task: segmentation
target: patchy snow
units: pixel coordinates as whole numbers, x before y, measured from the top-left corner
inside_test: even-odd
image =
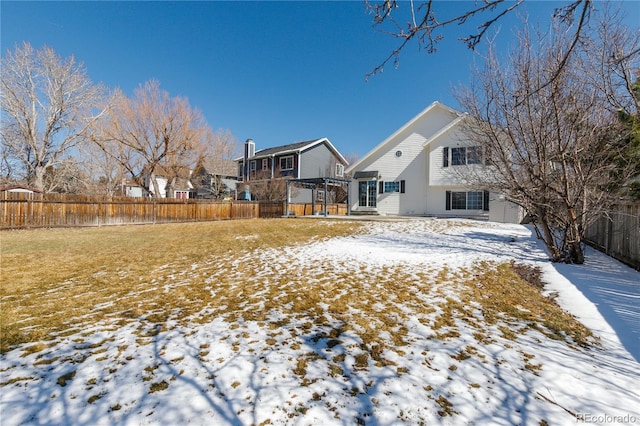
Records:
[[[254,262],[260,271],[250,278],[239,273],[235,279],[275,285],[274,271],[279,274],[278,285],[287,287],[287,277],[309,276],[310,285],[321,279],[325,287],[345,274],[356,274],[367,292],[378,284],[368,279],[389,268],[400,268],[417,281],[411,296],[440,312],[444,298],[457,296],[455,286],[420,287],[421,271],[430,277],[446,266],[450,270],[471,267],[481,261],[518,261],[542,268],[547,292],[556,294],[559,303],[595,333],[602,344],[587,348],[552,339],[533,329],[506,340],[495,324],[480,325],[491,339],[479,342],[476,328],[457,320],[458,337],[437,339],[425,319],[413,311],[413,306],[397,302],[394,311],[406,329],[405,343],[400,348],[389,345],[380,349],[381,364],[361,356],[363,323],[341,331],[340,314],[331,310],[331,299],[320,303],[327,326],[310,325],[305,317],[286,318],[286,309],[267,312],[268,321],[229,321],[224,314],[207,321],[170,322],[141,335],[140,323],[116,327],[107,323],[47,343],[48,350],[26,355],[21,347],[0,357],[0,422],[3,426],[33,424],[81,425],[144,424],[373,424],[464,424],[521,425],[590,423],[640,424],[640,273],[588,248],[584,266],[550,264],[541,246],[524,226],[465,221],[427,219],[396,222],[370,222],[368,233],[276,249],[261,250],[238,262]],[[189,285],[188,275],[176,275],[175,281],[156,288],[166,291],[172,285]],[[391,302],[382,297],[370,307],[383,312]],[[212,308],[203,303],[203,316],[210,317]],[[215,286],[217,277],[213,271],[206,281]],[[344,315],[359,315],[352,305]],[[380,332],[381,339],[393,339],[389,332]]]

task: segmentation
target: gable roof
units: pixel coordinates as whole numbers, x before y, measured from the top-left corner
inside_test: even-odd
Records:
[[[192,173],[192,169],[184,166],[179,166],[173,167],[160,164],[155,166],[154,172],[157,178],[166,178],[170,177],[175,178],[181,178],[187,180],[189,179]],[[148,168],[143,172],[148,174]]]
[[[463,120],[468,117],[466,114],[462,114],[445,126],[440,129],[426,140],[422,146],[425,147],[435,140],[445,134],[450,130],[455,127]]]
[[[26,192],[39,193],[43,193],[43,191],[37,189],[24,186],[20,185],[11,185],[9,186],[0,188],[0,192]]]
[[[234,160],[230,160],[219,158],[205,158],[203,166],[206,172],[212,175],[223,176],[236,176],[237,172],[237,164]]]
[[[419,120],[430,113],[437,108],[454,114],[457,118],[435,134],[429,137],[428,142],[434,139],[435,136],[440,134],[449,129],[460,121],[460,119],[466,115],[437,101],[435,101],[385,139],[352,165],[347,168],[346,172],[348,173],[355,169],[362,163],[380,151],[384,149],[387,144],[394,140],[396,136],[409,128]]]
[[[349,164],[341,154],[326,137],[305,141],[297,142],[290,144],[273,147],[259,150],[255,152],[251,159],[257,159],[279,155],[298,153],[305,151],[321,144],[325,143],[338,159],[345,164]],[[234,161],[239,161],[243,160],[243,157],[239,157]]]
[[[261,157],[275,155],[279,155],[287,153],[305,150],[318,143],[322,139],[314,139],[316,140],[298,142],[290,144],[269,148],[263,149],[256,151],[254,157]]]

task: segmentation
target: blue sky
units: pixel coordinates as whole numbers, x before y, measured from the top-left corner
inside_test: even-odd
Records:
[[[159,80],[162,88],[174,96],[188,97],[191,106],[201,110],[212,128],[230,130],[240,142],[252,137],[259,149],[327,136],[343,155],[363,155],[435,100],[458,107],[451,94],[453,85],[468,82],[469,68],[476,56],[456,38],[473,32],[473,23],[464,27],[453,27],[446,31],[438,52],[430,55],[411,44],[402,54],[399,67],[387,66],[384,72],[366,80],[365,75],[391,52],[398,41],[372,27],[372,16],[361,1],[319,2],[312,1],[246,2],[203,1],[197,2],[16,2],[3,0],[0,4],[2,54],[24,40],[36,47],[51,46],[63,57],[73,56],[84,64],[92,80],[132,93],[137,86],[151,79]],[[524,3],[533,18],[547,22],[558,2],[528,1]],[[505,46],[513,41],[513,28],[517,23],[516,16],[502,21],[498,41]],[[464,1],[442,1],[437,5],[444,14],[451,14],[472,4]],[[639,2],[624,2],[623,6],[640,19]]]

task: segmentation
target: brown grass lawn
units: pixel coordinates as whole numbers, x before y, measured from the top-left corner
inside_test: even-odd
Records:
[[[46,342],[62,336],[80,333],[94,325],[117,327],[133,322],[138,323],[141,340],[165,326],[168,319],[179,323],[188,318],[190,322],[205,322],[221,316],[232,325],[239,318],[257,321],[266,327],[280,328],[290,318],[303,319],[309,328],[327,326],[326,314],[341,320],[342,328],[328,330],[325,337],[338,345],[340,333],[350,330],[358,333],[363,343],[361,362],[387,363],[380,354],[390,345],[400,349],[406,342],[407,330],[404,324],[409,314],[429,325],[438,339],[456,338],[456,318],[476,328],[478,342],[489,341],[480,322],[499,323],[504,337],[513,338],[518,331],[533,327],[551,337],[586,344],[590,332],[541,293],[535,282],[536,272],[514,264],[479,264],[473,270],[407,271],[399,267],[386,267],[366,274],[368,282],[363,282],[357,265],[341,265],[343,272],[325,271],[321,268],[282,272],[283,267],[257,264],[250,255],[257,250],[266,250],[362,232],[359,222],[310,219],[251,219],[234,221],[73,229],[6,231],[1,233],[1,256],[0,323],[2,327],[0,354],[21,344],[41,342],[23,347],[28,353],[43,350]],[[444,295],[443,286],[459,288],[459,297],[455,299]],[[276,324],[267,316],[276,311],[283,315]],[[435,293],[437,298],[425,299],[414,295]],[[470,306],[482,305],[481,316]],[[304,370],[305,359],[301,359],[300,371]]]
[[[178,288],[162,293],[145,291],[160,282],[169,282],[171,274],[189,271],[196,275],[197,267],[192,271],[193,265],[207,263],[209,272],[213,266],[220,270],[232,269],[231,261],[255,250],[294,244],[356,232],[360,225],[353,222],[331,222],[329,226],[322,220],[268,220],[250,219],[233,221],[72,229],[51,229],[4,231],[0,233],[1,304],[0,321],[2,331],[0,352],[4,353],[10,348],[21,343],[45,340],[53,334],[81,330],[85,325],[107,317],[126,319],[152,313],[162,316],[179,309],[185,314],[202,307],[195,302],[203,289],[198,287],[198,278],[190,285],[188,290]]]

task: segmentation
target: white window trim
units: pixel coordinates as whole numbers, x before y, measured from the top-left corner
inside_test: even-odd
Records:
[[[292,155],[287,155],[289,156],[284,156],[279,158],[279,160],[280,170],[284,171],[293,170],[294,168],[294,156]],[[284,160],[286,166],[287,159],[291,158],[291,166],[290,168],[286,168],[282,167],[283,161]]]
[[[447,149],[446,152],[447,158],[443,161],[447,165],[443,165],[443,169],[450,166],[454,167],[465,166],[481,165],[484,163],[484,159],[482,147],[478,145],[474,145],[472,146],[463,146],[443,147]],[[480,161],[471,163],[469,161],[470,153],[470,149],[477,149],[480,151],[479,158]],[[460,156],[462,162],[458,164],[454,163],[454,157],[453,150],[459,150],[462,149],[464,154]]]

